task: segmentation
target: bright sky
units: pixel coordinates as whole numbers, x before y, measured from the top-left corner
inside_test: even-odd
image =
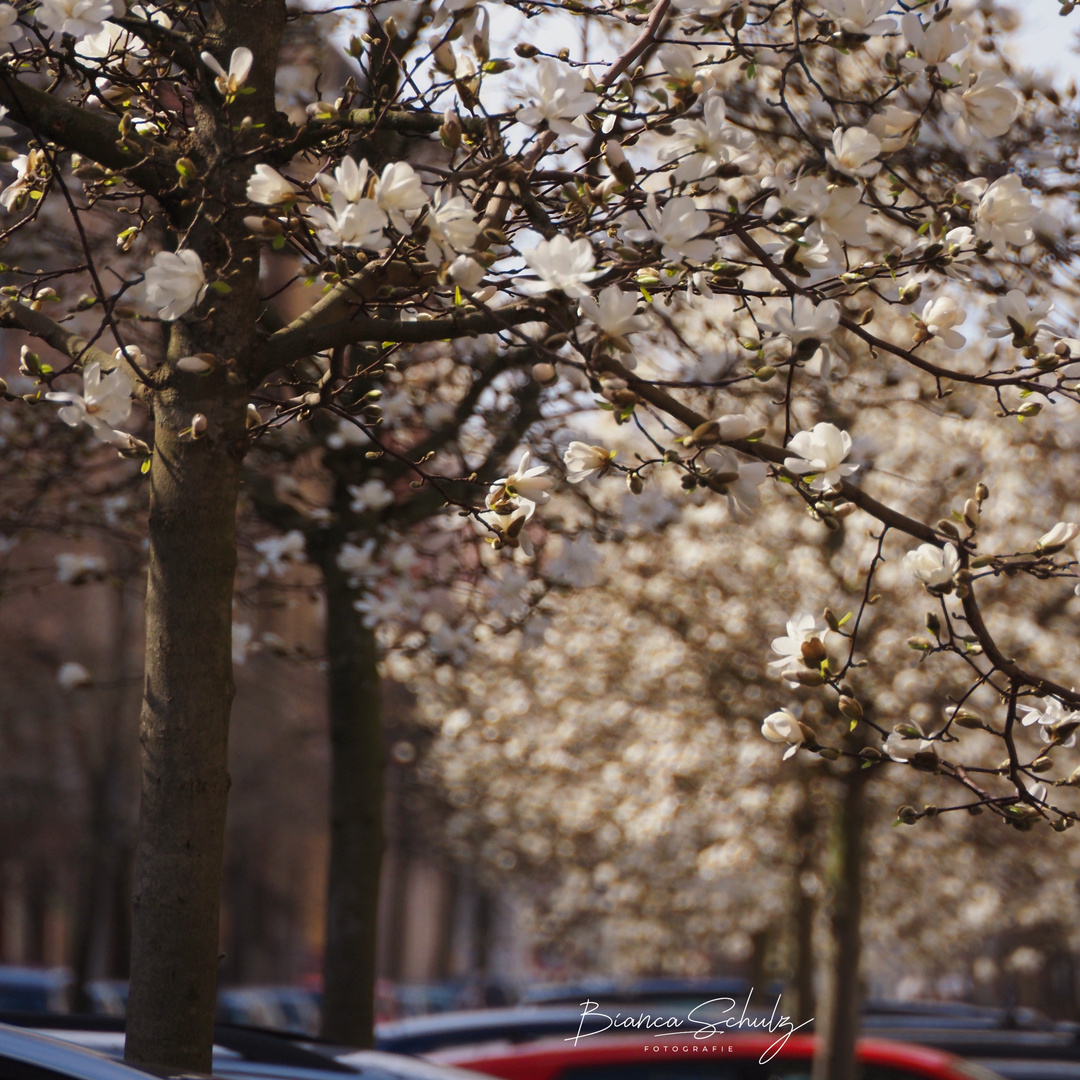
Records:
[[[1023,20],[1019,36],[1020,47],[1025,63],[1039,69],[1056,67],[1063,76],[1072,76],[1080,84],[1080,56],[1072,51],[1080,26],[1080,9],[1064,18],[1059,15],[1060,6],[1057,0],[1022,0],[1012,5],[1021,15]]]

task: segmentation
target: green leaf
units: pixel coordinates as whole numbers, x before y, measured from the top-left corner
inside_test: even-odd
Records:
[[[224,281],[219,280],[210,283],[208,287],[216,292],[220,294],[228,294],[232,291],[230,286]]]
[[[644,286],[639,284],[639,290],[644,298],[648,303],[652,303],[652,296],[649,292]]]
[[[842,627],[849,621],[853,618],[853,613],[849,611],[837,622],[838,627]]]
[[[142,463],[140,467],[140,472],[145,475],[150,472],[152,458],[146,458]]]

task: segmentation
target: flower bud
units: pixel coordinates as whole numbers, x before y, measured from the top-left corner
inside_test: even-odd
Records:
[[[553,385],[558,381],[558,375],[555,367],[550,363],[543,362],[533,365],[531,372],[533,379],[541,386],[545,387]]]
[[[976,487],[975,496],[977,501],[981,503],[982,502],[989,498],[990,492],[988,486],[983,482],[979,482]]]
[[[911,637],[907,639],[908,647],[917,651],[928,651],[932,648],[932,644],[928,639],[920,637]]]
[[[191,436],[193,440],[199,439],[206,433],[208,426],[208,420],[204,414],[198,413],[192,417],[191,426]]]
[[[800,650],[804,663],[813,667],[819,667],[822,662],[826,661],[828,657],[827,650],[820,638],[815,637],[801,644]]]
[[[820,757],[825,760],[834,761],[840,759],[841,753],[838,749],[831,747],[820,747],[817,752]]]
[[[627,487],[630,493],[636,495],[642,494],[643,486],[643,482],[639,474],[635,472],[632,472],[627,475]]]
[[[858,700],[843,694],[839,699],[838,704],[839,712],[849,719],[857,721],[863,717],[863,710],[861,705]]]
[[[936,772],[938,768],[939,762],[936,751],[931,749],[917,752],[909,759],[909,764],[918,771],[929,772]]]
[[[1053,762],[1051,758],[1044,755],[1036,759],[1030,766],[1032,772],[1041,773],[1048,771],[1053,767]]]
[[[514,52],[520,57],[528,59],[537,56],[540,50],[533,44],[526,42],[521,42],[515,46]]]
[[[951,521],[947,519],[940,519],[935,526],[936,531],[943,533],[953,539],[959,539],[959,532],[955,524]]]
[[[907,805],[903,805],[897,809],[897,820],[902,824],[909,825],[913,825],[919,820],[920,814],[913,806]]]
[[[980,514],[979,508],[977,502],[973,499],[967,499],[964,505],[963,512],[963,518],[966,525],[973,530],[978,526]]]
[[[959,708],[952,712],[950,718],[953,724],[966,729],[982,729],[986,726],[983,718],[977,713],[963,708]]]
[[[824,684],[824,679],[820,672],[793,668],[782,671],[782,678],[789,682],[799,684],[808,687],[818,687]]]
[[[927,630],[936,637],[940,635],[941,627],[940,620],[936,612],[931,611],[927,612],[925,622]]]
[[[621,184],[629,188],[635,181],[636,174],[626,157],[621,144],[616,139],[610,139],[605,143],[604,159],[614,178]]]
[[[213,354],[203,353],[195,355],[183,357],[176,361],[176,370],[194,374],[201,374],[211,371],[217,363],[217,359]]]
[[[861,749],[858,754],[858,757],[865,762],[874,763],[879,762],[884,759],[881,752],[875,748],[867,746]]]
[[[1022,418],[1030,418],[1039,415],[1042,409],[1042,405],[1037,402],[1027,402],[1019,407],[1017,414]]]

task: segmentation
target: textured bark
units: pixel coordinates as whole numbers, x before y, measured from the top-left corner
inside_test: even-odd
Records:
[[[831,900],[830,924],[832,948],[822,1003],[824,1016],[818,1017],[819,1044],[813,1067],[812,1080],[856,1080],[855,1048],[859,1027],[861,1000],[860,980],[863,849],[866,809],[865,791],[868,773],[856,765],[840,776],[841,796],[836,811],[830,872]]]
[[[373,1046],[378,899],[384,843],[382,817],[384,755],[379,678],[374,630],[363,626],[361,615],[353,607],[354,594],[335,560],[339,544],[331,541],[320,551],[327,598],[326,626],[331,740],[331,835],[321,1035],[336,1042],[363,1047]],[[338,499],[349,499],[344,484],[339,481]]]
[[[229,386],[224,376],[207,376],[204,388],[195,376],[174,376],[183,391],[167,387],[156,398],[149,526],[150,554],[146,615],[145,691],[140,726],[142,772],[139,836],[136,854],[129,1016],[125,1054],[128,1061],[209,1072],[217,980],[219,903],[228,776],[226,755],[229,713],[232,699],[231,632],[235,564],[235,512],[244,448],[245,389]],[[197,411],[208,417],[208,435],[195,443],[180,436]]]

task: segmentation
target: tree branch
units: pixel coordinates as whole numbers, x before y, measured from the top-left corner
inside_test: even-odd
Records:
[[[406,322],[401,320],[366,316],[361,314],[327,323],[297,327],[292,326],[271,336],[264,347],[260,370],[263,377],[297,359],[331,348],[363,342],[419,343],[446,340],[497,332],[511,326],[533,321],[548,321],[551,316],[549,310],[539,304],[521,303],[490,311],[473,311],[463,314],[452,313],[431,319]]]
[[[0,64],[0,103],[9,108],[11,119],[29,128],[33,132],[121,174],[149,193],[159,196],[175,188],[178,179],[173,156],[151,142],[133,133],[121,141],[115,119],[66,102],[55,96],[21,83],[6,64]]]

